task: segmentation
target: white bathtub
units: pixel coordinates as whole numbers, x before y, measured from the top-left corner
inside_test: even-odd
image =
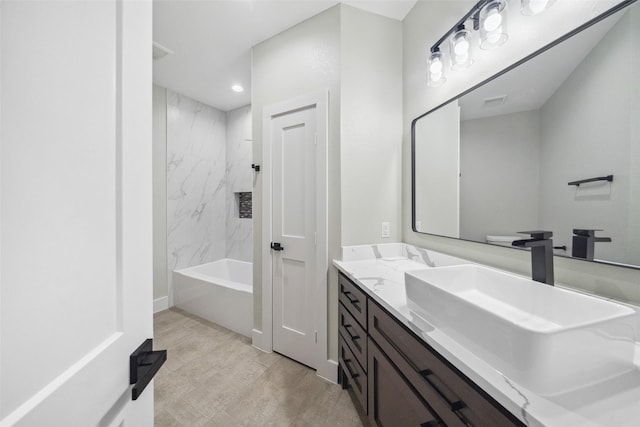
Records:
[[[181,309],[227,328],[248,337],[251,336],[253,307],[252,263],[229,259],[222,259],[212,262],[174,271],[172,275],[175,306]]]

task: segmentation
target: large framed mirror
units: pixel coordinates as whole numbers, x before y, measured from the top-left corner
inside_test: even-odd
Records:
[[[417,232],[511,247],[511,241],[524,237],[518,231],[538,229],[552,230],[556,255],[640,268],[640,6],[634,1],[625,2],[487,80],[413,120],[411,129],[412,143],[412,228]]]

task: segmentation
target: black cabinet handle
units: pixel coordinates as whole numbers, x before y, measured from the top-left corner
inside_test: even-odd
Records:
[[[424,423],[420,424],[420,427],[438,427],[439,425],[440,424],[436,421],[431,420]]]
[[[358,299],[354,297],[352,299],[353,294],[349,291],[344,291],[343,293],[349,301],[351,304],[355,305],[359,303],[359,301]]]
[[[435,374],[431,370],[427,369],[419,372],[425,380],[436,392],[445,403],[450,407],[451,411],[458,411],[466,406],[463,401],[459,400],[452,402],[448,399],[446,395],[441,391],[429,377]]]
[[[350,328],[355,330],[353,326],[350,324],[343,324],[344,327],[352,341],[354,341],[360,338],[360,336],[356,334],[352,334],[350,331]]]
[[[345,366],[351,378],[354,379],[359,377],[359,374],[352,371],[349,364],[351,363],[351,359],[343,359]]]

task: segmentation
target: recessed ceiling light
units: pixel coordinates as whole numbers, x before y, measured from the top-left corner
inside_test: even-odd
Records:
[[[231,89],[236,92],[243,92],[244,90],[244,88],[240,85],[236,84],[232,86]]]

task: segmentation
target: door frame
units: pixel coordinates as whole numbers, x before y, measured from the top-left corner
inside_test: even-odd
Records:
[[[328,359],[327,325],[328,271],[328,187],[327,183],[328,177],[327,163],[328,153],[328,90],[315,91],[285,101],[263,107],[263,118],[262,151],[263,155],[262,176],[263,187],[262,192],[262,296],[262,332],[253,334],[253,343],[262,349],[269,352],[273,350],[273,284],[272,267],[273,259],[270,247],[272,240],[272,145],[271,139],[272,117],[315,106],[316,112],[316,220],[315,228],[317,237],[316,250],[316,270],[313,291],[313,299],[318,302],[313,315],[313,326],[317,334],[317,342],[315,358],[317,375],[335,382],[336,370],[335,362]]]

